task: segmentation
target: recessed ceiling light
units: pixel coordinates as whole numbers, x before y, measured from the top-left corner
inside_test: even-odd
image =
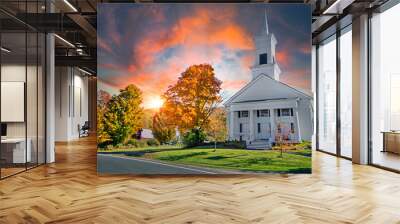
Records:
[[[60,36],[56,34],[53,35],[65,43],[73,48],[75,48],[75,45],[74,45],[70,42]]]
[[[338,6],[338,5],[341,0],[335,0],[337,1],[333,2],[333,4],[332,4],[325,10],[324,11],[322,14],[327,14],[332,13],[331,10]]]
[[[65,4],[67,4],[74,12],[78,12],[78,10],[67,0],[63,0]]]
[[[4,47],[1,47],[1,49],[0,47],[1,51],[8,53],[9,53],[12,51]]]
[[[93,75],[91,73],[78,67],[78,71],[79,70],[84,73],[90,76]]]

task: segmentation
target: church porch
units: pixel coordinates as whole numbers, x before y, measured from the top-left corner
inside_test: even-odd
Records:
[[[297,99],[281,99],[279,100],[270,100],[241,103],[235,103],[230,106],[228,116],[228,120],[229,140],[235,140],[246,141],[248,148],[255,149],[260,149],[271,148],[277,141],[292,142],[299,142],[301,139],[298,117],[297,106]]]

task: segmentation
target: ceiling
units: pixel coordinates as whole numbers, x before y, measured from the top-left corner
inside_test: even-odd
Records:
[[[97,24],[96,7],[97,3],[139,3],[158,2],[162,3],[171,2],[193,2],[195,1],[179,0],[172,1],[160,0],[156,0],[152,1],[148,0],[47,0],[48,4],[46,6],[46,0],[24,1],[26,0],[1,0],[0,5],[0,19],[3,32],[17,33],[27,27],[40,32],[55,32],[58,36],[55,41],[56,47],[56,65],[65,66],[78,66],[95,74],[96,72],[96,32]],[[351,22],[351,17],[358,13],[380,5],[387,0],[269,0],[265,1],[261,0],[198,0],[194,2],[253,2],[258,3],[262,2],[275,3],[306,3],[311,5],[313,15],[312,20],[312,32],[313,42],[318,42],[319,39],[330,34],[328,33],[336,31],[332,28],[340,20],[347,16],[347,20]],[[13,39],[8,33],[7,38]],[[18,37],[14,41],[20,41]]]

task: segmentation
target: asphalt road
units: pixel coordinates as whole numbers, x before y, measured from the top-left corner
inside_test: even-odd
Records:
[[[194,167],[169,164],[162,162],[151,160],[139,158],[124,156],[120,155],[104,154],[97,154],[97,170],[99,173],[112,174],[193,174],[226,174],[226,172],[210,169]]]

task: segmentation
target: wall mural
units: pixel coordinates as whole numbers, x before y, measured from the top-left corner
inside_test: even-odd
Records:
[[[133,174],[236,174],[261,173],[311,173],[311,140],[313,132],[313,100],[311,89],[311,11],[308,5],[262,4],[99,4],[98,9],[98,173]]]

